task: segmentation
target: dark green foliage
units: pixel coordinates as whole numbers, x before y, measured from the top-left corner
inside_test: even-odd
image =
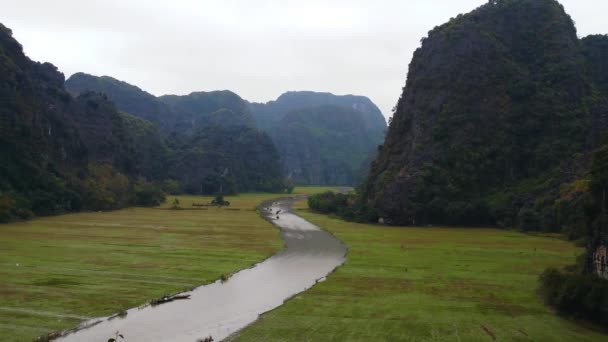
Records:
[[[371,151],[381,139],[381,134],[372,137],[366,129],[362,113],[347,107],[330,106],[312,107],[291,112],[287,114],[278,122],[272,135],[286,167],[286,171],[297,183],[321,185],[327,184],[348,186],[354,183],[359,168]]]
[[[169,164],[169,178],[178,179],[184,191],[196,194],[214,194],[220,192],[228,194],[247,191],[284,192],[288,186],[283,179],[280,168],[278,155],[269,137],[265,134],[245,126],[214,126],[199,129],[192,137],[183,137],[182,142],[174,144]]]
[[[164,192],[168,194],[175,195],[182,193],[181,187],[179,183],[179,182],[176,181],[171,179],[169,179],[162,182],[161,187],[163,191]]]
[[[589,69],[604,70],[608,61],[597,58],[590,62],[585,57],[602,55],[603,38],[590,39],[581,44],[572,21],[560,4],[553,0],[497,0],[489,3],[468,14],[459,16],[432,30],[414,55],[404,91],[399,101],[384,144],[361,191],[362,199],[388,221],[400,224],[436,224],[517,226],[526,230],[569,231],[575,239],[584,235],[580,220],[585,201],[584,192],[560,192],[560,186],[585,180],[589,164],[589,152],[596,147],[608,124],[602,115],[608,110],[608,103],[589,74]]]
[[[215,196],[215,198],[211,201],[210,205],[215,206],[230,206],[230,202],[225,200],[222,194],[219,194]]]
[[[592,256],[598,247],[608,245],[608,204],[606,200],[608,189],[608,145],[595,151],[590,174],[590,181],[585,183],[586,187],[584,208],[585,214],[582,219],[577,217],[584,229],[584,235],[587,249],[585,254],[579,258],[579,264],[564,271],[553,269],[546,270],[540,277],[540,293],[546,303],[554,307],[564,314],[582,318],[604,324],[608,323],[608,280],[598,278]]]
[[[147,122],[119,113],[106,96],[91,92],[84,92],[75,99],[65,91],[63,75],[52,65],[33,62],[23,54],[22,48],[12,37],[9,30],[0,25],[0,67],[3,71],[0,76],[0,221],[29,218],[33,215],[48,215],[77,210],[111,210],[135,204],[151,205],[162,200],[164,193],[155,190],[145,179],[162,180],[164,176],[162,163],[158,160],[163,158],[163,142],[156,130]]]
[[[368,157],[383,139],[386,123],[379,109],[367,98],[358,96],[338,96],[327,93],[303,92],[289,92],[280,96],[277,100],[264,104],[249,104],[259,127],[269,133],[276,145],[283,162],[283,167],[288,176],[297,184],[312,185],[352,185],[361,178],[359,172]],[[367,166],[363,167],[367,173]]]
[[[108,77],[97,77],[84,74],[76,74],[65,83],[69,90],[78,94],[90,90],[106,93],[123,110],[131,114],[123,114],[134,147],[133,158],[137,174],[153,180],[173,179],[173,182],[165,183],[165,191],[175,193],[182,191],[195,194],[234,193],[244,191],[258,191],[285,192],[290,186],[283,180],[278,154],[269,137],[256,129],[247,104],[237,95],[228,91],[198,92],[185,96],[170,95],[156,98],[140,89]],[[161,129],[140,118],[149,118],[146,108],[156,108],[158,113],[153,119]]]
[[[540,288],[539,293],[546,303],[556,308],[559,312],[563,314],[596,322],[602,324],[608,324],[608,281],[600,278],[594,275],[583,275],[578,273],[565,271],[561,271],[551,268],[545,271],[540,277]]]
[[[98,77],[82,73],[76,73],[69,78],[65,83],[66,89],[77,97],[80,94],[93,91],[93,92],[106,94],[122,111],[129,113],[137,113],[141,118],[157,124],[162,127],[168,128],[173,126],[173,116],[168,106],[154,96],[134,86],[107,76]]]
[[[151,207],[157,206],[166,201],[166,195],[162,187],[162,185],[145,181],[144,179],[140,179],[134,186],[135,198],[135,204],[140,206]]]
[[[608,145],[605,145],[595,153],[591,170],[590,193],[592,199],[587,212],[589,230],[588,234],[586,262],[586,270],[593,273],[592,255],[598,247],[608,245]]]
[[[181,209],[180,202],[178,198],[176,198],[178,197],[174,198],[171,208],[171,209],[176,210],[177,210]]]
[[[342,194],[329,191],[327,192],[311,196],[308,199],[308,206],[314,211],[325,214],[335,214],[348,221],[363,222],[376,222],[379,218],[373,209],[366,206],[360,202],[355,194]]]
[[[538,213],[532,209],[523,208],[525,209],[520,210],[518,217],[518,225],[522,230],[527,231],[538,230],[541,226],[541,219]]]
[[[175,123],[173,129],[178,132],[188,134],[195,133],[198,128],[210,126],[248,126],[254,129],[255,123],[246,102],[235,93],[228,91],[214,91],[212,92],[195,92],[186,96],[166,95],[159,98],[162,101],[167,104],[175,115]]]
[[[167,161],[171,152],[166,143],[165,139],[162,134],[156,126],[150,122],[141,118],[125,113],[121,113],[122,119],[127,129],[129,139],[132,145],[132,150],[130,153],[130,159],[134,167],[133,173],[146,178],[157,181],[166,179],[168,174]],[[179,184],[172,184],[173,188],[167,189],[174,192],[179,192]]]
[[[594,82],[598,87],[601,92],[605,95],[608,94],[608,63],[606,62],[608,59],[608,35],[592,35],[582,39],[582,46],[584,55],[587,63],[589,75],[593,78]]]
[[[343,210],[349,206],[349,197],[348,195],[331,192],[322,193],[308,197],[308,205],[311,209],[320,213],[328,214],[332,213],[336,213]]]

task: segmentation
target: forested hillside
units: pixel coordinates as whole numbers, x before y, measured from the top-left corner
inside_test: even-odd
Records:
[[[142,163],[160,173],[164,177],[178,182],[180,190],[196,194],[232,193],[246,191],[258,191],[281,192],[288,191],[290,186],[283,178],[278,154],[269,136],[259,131],[256,127],[246,102],[237,95],[229,91],[197,92],[184,96],[168,95],[157,98],[137,87],[107,76],[99,77],[78,72],[66,81],[66,88],[73,94],[93,92],[101,93],[117,104],[119,109],[131,115],[141,118],[137,124],[139,133],[138,138],[149,141],[141,147]],[[158,154],[147,154],[155,149],[155,145],[158,149]],[[159,140],[156,134],[163,135]],[[147,125],[143,119],[150,120]]]
[[[0,25],[0,221],[79,210],[108,210],[133,205],[155,205],[164,199],[164,193],[180,191],[211,194],[219,192],[260,191],[284,192],[288,187],[282,177],[279,157],[269,137],[256,130],[246,102],[230,92],[199,93],[181,97],[167,97],[168,104],[137,88],[107,77],[99,78],[77,73],[68,83],[69,93],[64,86],[64,77],[52,64],[32,62],[24,53],[21,46],[12,36],[10,29]],[[184,110],[176,113],[175,108]]]
[[[152,95],[134,86],[107,76],[98,77],[83,73],[76,73],[65,81],[65,86],[67,90],[75,96],[88,91],[92,91],[104,94],[121,110],[128,113],[141,113],[137,116],[154,123],[165,129],[171,128],[174,124],[171,112],[167,105]]]
[[[230,159],[230,155],[241,155],[241,150],[222,150],[222,163],[233,167],[210,167],[214,162],[208,153],[200,154],[198,162],[180,158],[192,158],[192,143],[203,144],[215,139],[191,140],[202,131],[228,141],[257,138],[246,143],[258,145],[260,151],[248,156],[257,162],[248,166],[253,180],[265,172],[268,176],[264,181],[248,184],[248,174],[234,175],[221,182],[238,185],[233,189],[268,189],[270,184],[275,184],[270,188],[279,189],[282,181],[277,181],[278,174],[282,173],[292,182],[299,184],[338,185],[352,185],[362,180],[362,175],[368,171],[370,158],[384,137],[386,123],[380,111],[369,99],[359,96],[337,96],[327,93],[303,92],[289,92],[266,104],[248,103],[231,91],[195,92],[185,96],[167,95],[157,98],[139,88],[106,76],[99,77],[78,73],[66,80],[66,88],[75,95],[91,91],[106,94],[121,110],[156,123],[168,138],[176,141],[171,146],[179,149],[174,155],[174,162],[169,175],[186,184],[185,189],[213,189],[211,186],[193,186],[197,183],[218,182],[220,170],[234,170],[241,169],[237,160]],[[261,163],[268,156],[272,157],[272,163]],[[149,116],[148,109],[155,114]],[[198,166],[190,169],[189,164]],[[258,129],[266,133],[260,134]]]
[[[289,92],[282,95],[276,100],[265,104],[251,103],[250,107],[257,125],[271,136],[282,158],[284,171],[296,184],[335,185],[353,185],[360,181],[361,173],[365,173],[369,167],[369,156],[375,152],[378,145],[382,142],[386,128],[386,122],[380,110],[366,97],[349,95],[345,96],[338,96],[328,93],[306,92]]]
[[[153,203],[162,199],[162,192],[150,190],[155,186],[146,178],[155,178],[145,169],[139,169],[134,163],[133,152],[136,148],[129,127],[122,116],[104,96],[89,93],[73,98],[63,87],[64,77],[52,64],[33,62],[24,55],[22,47],[12,36],[10,29],[0,25],[0,104],[0,221],[84,209],[98,210],[119,208],[126,205],[137,204],[137,193],[147,190]]]

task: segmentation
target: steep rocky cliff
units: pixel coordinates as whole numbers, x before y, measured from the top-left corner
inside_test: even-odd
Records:
[[[360,179],[361,169],[368,169],[369,157],[382,141],[386,128],[386,122],[380,110],[366,97],[349,95],[345,96],[338,96],[328,93],[304,92],[289,92],[282,95],[276,100],[265,104],[251,103],[250,107],[258,126],[270,134],[281,156],[285,173],[298,184],[331,185],[355,185]]]
[[[63,88],[64,77],[52,64],[32,62],[23,52],[21,45],[13,38],[10,29],[0,25],[0,221],[28,217],[33,214],[43,215],[83,208],[94,209],[108,209],[122,206],[130,201],[128,192],[131,186],[127,177],[136,177],[136,168],[132,161],[133,140],[129,138],[129,130],[121,115],[106,98],[97,94],[86,93],[74,98]],[[121,196],[116,196],[101,183],[108,184],[116,180],[121,181]],[[102,169],[106,171],[103,177],[94,172]]]
[[[588,171],[588,153],[598,146],[606,126],[607,101],[601,91],[604,68],[596,62],[602,57],[595,39],[579,40],[573,23],[560,4],[553,0],[494,0],[468,14],[459,16],[432,30],[416,52],[410,65],[407,81],[385,141],[362,192],[363,201],[389,222],[404,224],[423,223],[528,225],[557,227],[550,203],[559,195],[560,185],[573,180]]]

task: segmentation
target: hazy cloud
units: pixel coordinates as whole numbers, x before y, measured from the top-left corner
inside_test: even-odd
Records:
[[[252,101],[268,101],[288,90],[307,90],[328,91],[338,94],[357,94],[369,96],[388,116],[404,85],[409,62],[422,37],[430,30],[460,13],[467,12],[488,1],[484,0],[434,0],[416,1],[394,0],[305,1],[277,0],[174,0],[170,1],[118,0],[93,1],[87,0],[0,0],[0,22],[11,28],[31,59],[51,62],[67,75],[80,71],[98,75],[109,75],[136,85],[155,94],[185,94],[199,90],[229,89]],[[608,33],[604,14],[608,12],[608,0],[562,0],[563,4],[576,22],[580,36],[596,33]]]

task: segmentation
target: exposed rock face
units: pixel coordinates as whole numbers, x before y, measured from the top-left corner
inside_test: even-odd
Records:
[[[589,76],[587,63],[573,23],[560,4],[552,0],[493,0],[469,14],[462,15],[431,31],[415,54],[410,66],[406,86],[398,104],[384,144],[368,178],[363,196],[364,201],[377,209],[379,216],[393,223],[512,224],[522,215],[522,209],[532,206],[540,195],[568,180],[568,175],[559,167],[575,154],[592,150],[598,144],[606,112],[606,100],[598,91],[601,87]],[[587,53],[594,56],[602,55],[589,48]],[[595,63],[595,68],[600,71],[604,68]]]
[[[369,167],[362,166],[384,137],[386,123],[379,109],[366,97],[349,95],[339,96],[327,93],[305,92],[289,92],[280,96],[277,100],[263,104],[251,103],[250,107],[258,126],[270,134],[281,155],[285,172],[297,184],[320,185],[354,185],[360,178],[361,168],[367,169]]]

